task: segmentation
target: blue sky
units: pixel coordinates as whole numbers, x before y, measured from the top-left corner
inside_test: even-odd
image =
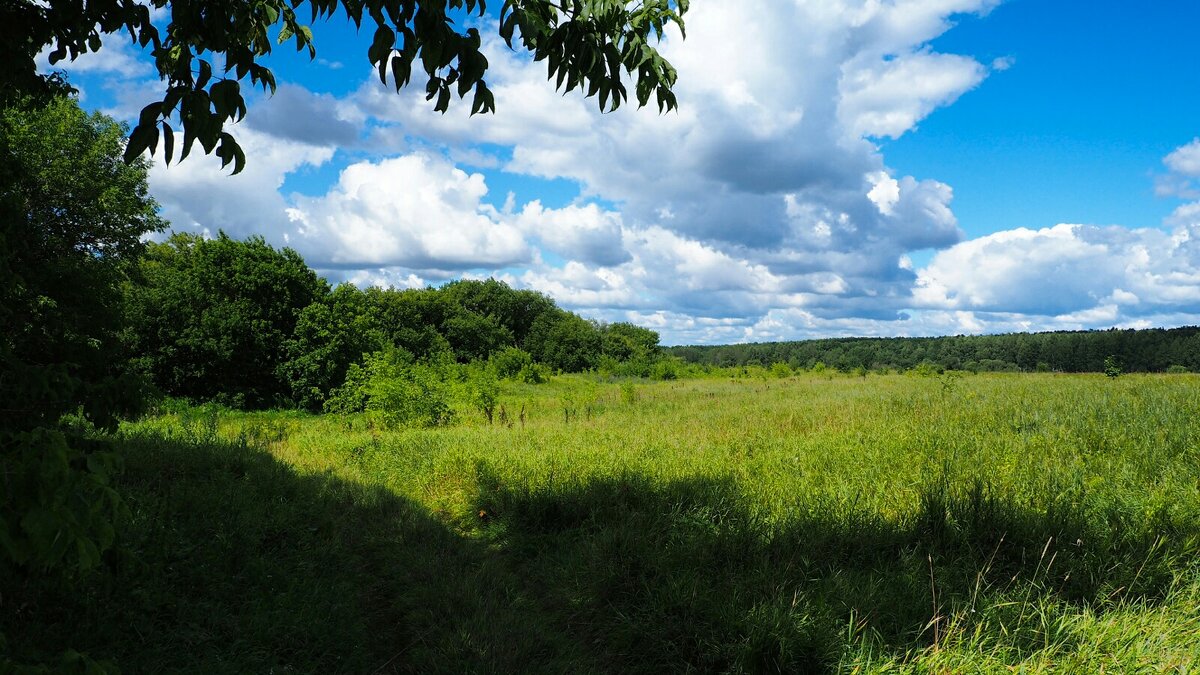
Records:
[[[270,61],[282,86],[271,100],[258,95],[235,132],[248,152],[248,170],[230,178],[209,157],[151,170],[151,189],[176,229],[263,236],[275,244],[293,246],[332,281],[403,286],[438,284],[452,278],[496,276],[513,285],[541,290],[586,317],[639,322],[659,330],[667,344],[753,341],[846,335],[919,335],[1200,324],[1200,141],[1200,42],[1194,39],[1200,6],[1180,0],[1149,3],[1018,0],[695,0],[686,42],[670,36],[662,50],[680,70],[679,113],[627,109],[601,116],[590,101],[554,93],[541,67],[495,41],[490,16],[482,20],[498,113],[468,119],[465,105],[434,115],[417,87],[399,95],[379,85],[365,59],[366,40],[344,21],[316,24],[317,62],[284,46]],[[159,86],[146,58],[118,39],[67,68],[86,105],[129,120]]]
[[[1194,30],[1200,23],[1200,4],[1175,1],[1142,3],[1071,0],[1009,0],[983,17],[962,17],[957,26],[932,43],[934,49],[973,54],[984,59],[1011,58],[1014,65],[922,122],[918,130],[882,147],[890,165],[906,173],[937,176],[956,188],[955,211],[968,235],[977,236],[1016,225],[1035,226],[1058,222],[1115,223],[1156,228],[1177,204],[1157,197],[1150,176],[1161,169],[1160,159],[1200,131],[1200,45]]]

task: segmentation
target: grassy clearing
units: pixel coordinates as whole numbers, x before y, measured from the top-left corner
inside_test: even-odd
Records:
[[[962,378],[889,376],[687,381],[633,385],[562,377],[544,386],[509,386],[497,425],[465,411],[459,427],[383,432],[359,417],[188,412],[148,419],[121,432],[127,465],[121,486],[131,507],[119,548],[102,571],[67,590],[38,584],[6,589],[0,627],[16,657],[30,659],[71,647],[118,662],[126,671],[281,672],[961,672],[1190,672],[1200,665],[1200,379],[1194,376],[979,375]]]

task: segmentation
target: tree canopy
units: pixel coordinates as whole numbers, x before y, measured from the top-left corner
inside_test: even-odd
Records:
[[[99,50],[107,39],[123,33],[149,53],[163,82],[163,97],[144,106],[124,152],[127,160],[156,149],[160,141],[168,164],[175,154],[173,123],[182,129],[181,159],[199,142],[205,153],[215,153],[237,173],[243,168],[245,155],[225,125],[241,120],[247,112],[242,82],[274,92],[277,81],[264,61],[276,45],[290,44],[316,58],[316,36],[306,22],[339,16],[372,33],[366,56],[384,83],[390,78],[397,91],[412,83],[415,69],[425,80],[425,93],[436,111],[446,112],[453,97],[472,96],[471,114],[494,111],[494,98],[484,79],[489,65],[474,18],[488,18],[484,0],[149,0],[148,4],[133,0],[7,0],[0,9],[0,56],[7,66],[0,73],[0,99],[30,93],[48,85],[47,76],[38,74],[35,59],[42,50],[49,49],[51,64]],[[689,0],[504,0],[498,19],[497,32],[511,49],[518,45],[547,66],[547,75],[560,90],[582,89],[587,97],[596,97],[601,110],[614,110],[630,97],[624,79],[631,80],[639,107],[648,104],[653,96],[661,112],[675,108],[675,70],[652,45],[671,23],[682,28]],[[163,11],[166,18],[156,19],[155,11]]]
[[[23,98],[0,107],[0,561],[0,575],[9,574],[8,563],[45,569],[64,564],[85,568],[98,563],[100,551],[111,542],[115,495],[108,483],[114,457],[79,444],[62,421],[68,415],[80,426],[114,427],[118,416],[138,408],[142,387],[127,367],[128,353],[124,339],[122,285],[142,248],[141,237],[164,226],[146,187],[146,161],[139,159],[128,165],[121,161],[123,127],[103,115],[85,113],[72,98],[60,97],[45,103]]]
[[[141,263],[141,282],[131,285],[129,295],[129,318],[138,353],[156,383],[167,392],[199,399],[213,399],[237,406],[259,407],[276,404],[292,392],[274,376],[283,359],[281,346],[292,336],[302,311],[327,292],[327,285],[292,249],[275,250],[259,237],[239,242],[222,233],[217,238],[206,240],[197,235],[175,234],[165,243],[151,244]]]

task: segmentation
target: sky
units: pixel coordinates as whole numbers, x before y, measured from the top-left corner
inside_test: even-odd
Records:
[[[199,152],[169,167],[154,159],[150,188],[174,230],[252,236],[295,249],[332,283],[421,288],[459,278],[492,278],[545,293],[589,319],[635,322],[659,331],[664,344],[709,344],[852,336],[916,336],[1200,324],[1200,39],[1200,4],[1187,0],[1141,3],[1107,0],[692,0],[685,40],[671,32],[659,49],[678,68],[678,112],[631,106],[606,114],[576,92],[562,96],[546,79],[546,68],[498,41],[493,15],[479,19],[497,113],[470,118],[468,103],[435,114],[420,85],[399,93],[380,84],[365,55],[371,37],[336,19],[314,25],[316,61],[284,45],[266,62],[281,83],[274,96],[253,95],[246,118],[231,129],[247,153],[248,167],[235,177]],[[117,35],[66,68],[85,106],[129,121],[162,90],[149,57]]]

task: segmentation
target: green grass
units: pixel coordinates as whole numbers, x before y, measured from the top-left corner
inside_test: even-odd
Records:
[[[980,375],[961,378],[890,376],[685,381],[625,386],[578,377],[504,391],[509,427],[464,411],[458,427],[385,432],[356,417],[186,412],[126,426],[119,441],[127,460],[120,486],[131,509],[104,569],[64,587],[37,580],[4,584],[0,628],[17,660],[48,659],[68,647],[119,663],[126,672],[1043,672],[1190,672],[1200,667],[1200,378],[1189,376]]]

